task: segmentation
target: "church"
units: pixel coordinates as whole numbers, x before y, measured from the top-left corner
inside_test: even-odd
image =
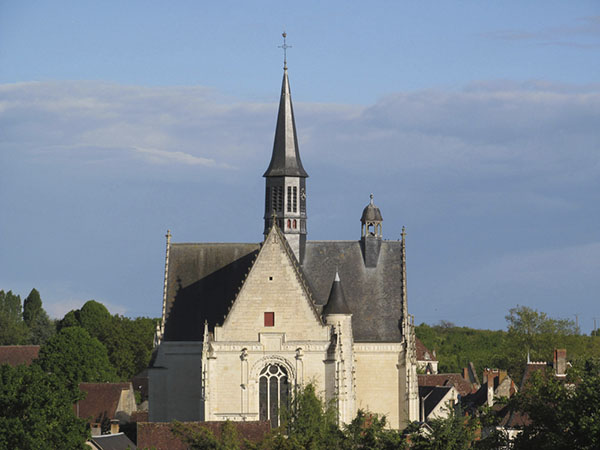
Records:
[[[407,309],[405,231],[400,241],[383,240],[383,217],[372,197],[360,215],[361,231],[359,240],[313,241],[307,239],[307,173],[301,161],[287,69],[285,64],[271,160],[265,173],[264,238],[260,243],[174,243],[168,231],[161,324],[157,328],[154,353],[149,370],[149,421],[269,421],[274,427],[279,425],[279,411],[288,404],[295,388],[312,382],[322,398],[336,402],[340,424],[351,422],[359,409],[385,415],[391,428],[403,428],[408,421],[418,420],[419,412],[416,348],[413,319]]]

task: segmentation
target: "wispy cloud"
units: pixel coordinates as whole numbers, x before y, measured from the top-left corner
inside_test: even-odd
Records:
[[[152,162],[159,164],[173,162],[194,165],[200,165],[210,167],[215,167],[216,165],[215,160],[195,156],[188,153],[177,151],[167,151],[158,149],[154,149],[135,147],[133,151],[147,157]]]
[[[294,102],[302,156],[310,177],[311,239],[354,238],[357,219],[371,191],[384,209],[389,239],[405,223],[418,254],[411,262],[411,310],[419,320],[436,321],[469,310],[469,316],[484,320],[493,306],[500,320],[508,308],[525,302],[558,316],[565,297],[577,292],[597,292],[596,269],[599,258],[597,229],[600,186],[600,85],[572,85],[533,80],[526,82],[478,80],[458,90],[436,89],[390,93],[371,105],[347,105]],[[262,175],[271,154],[277,104],[229,101],[202,87],[151,88],[88,82],[18,83],[0,86],[0,211],[0,227],[13,233],[3,243],[12,265],[2,268],[8,289],[15,285],[25,268],[31,279],[61,281],[68,276],[77,292],[97,292],[112,305],[126,305],[144,288],[145,299],[157,294],[152,304],[160,306],[162,233],[176,224],[178,240],[260,240],[263,194]],[[56,318],[80,304],[61,300],[80,297],[49,292],[48,308]],[[434,318],[427,302],[438,304],[440,316]],[[151,315],[147,301],[136,310]],[[428,251],[429,259],[417,259]],[[566,242],[556,247],[560,236]]]
[[[513,41],[527,41],[534,42],[539,45],[548,46],[561,46],[588,49],[600,48],[600,16],[592,16],[580,18],[574,23],[560,26],[546,27],[542,27],[536,30],[520,30],[516,29],[491,31],[483,34],[484,37],[495,39]]]

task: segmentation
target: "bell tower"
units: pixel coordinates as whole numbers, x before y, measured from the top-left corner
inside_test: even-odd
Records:
[[[379,208],[374,203],[373,198],[373,194],[371,194],[369,203],[364,209],[361,218],[361,247],[362,247],[365,266],[371,268],[377,266],[382,240],[382,225],[383,219]]]
[[[266,236],[271,227],[274,219],[286,238],[300,264],[303,262],[307,231],[306,222],[306,179],[308,175],[302,165],[300,157],[288,75],[286,59],[284,57],[284,70],[272,157],[268,168],[263,175],[266,179],[266,190],[264,224],[264,235]],[[282,47],[285,51],[288,47],[285,42],[286,34],[283,32],[284,42]]]

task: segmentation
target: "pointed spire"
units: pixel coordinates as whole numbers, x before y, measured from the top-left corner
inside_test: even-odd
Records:
[[[336,269],[336,274],[330,293],[328,301],[323,310],[323,315],[334,314],[352,314],[346,302],[341,283],[338,271]]]
[[[266,177],[285,176],[308,177],[300,159],[298,143],[290,89],[287,71],[285,66],[284,71],[278,115],[272,157],[269,167],[263,176]]]

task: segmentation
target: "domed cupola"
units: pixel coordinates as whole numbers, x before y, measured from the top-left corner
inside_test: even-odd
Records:
[[[364,208],[361,219],[361,245],[364,258],[365,266],[371,268],[376,267],[381,247],[382,237],[382,225],[383,219],[379,208],[373,204],[373,193],[370,196],[370,203]]]
[[[373,194],[370,195],[370,203],[364,208],[361,219],[361,237],[369,236],[373,236],[381,238],[382,234],[382,223],[383,219],[379,208],[374,205],[373,198]]]

